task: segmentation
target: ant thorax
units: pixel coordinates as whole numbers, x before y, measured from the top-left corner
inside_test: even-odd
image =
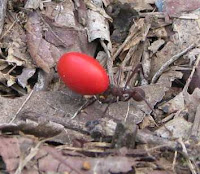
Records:
[[[114,86],[115,85],[110,85],[109,87],[104,93],[97,96],[98,100],[103,103],[112,103],[120,101],[127,101],[131,98],[133,97],[133,91],[135,94],[135,90],[131,89],[126,89]]]

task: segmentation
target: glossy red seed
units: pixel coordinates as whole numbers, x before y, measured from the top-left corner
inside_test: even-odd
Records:
[[[88,56],[88,55],[76,52],[71,52],[63,55],[58,62],[57,67],[58,72],[60,77],[69,88],[74,91],[80,94],[87,95],[92,95],[99,94],[103,92],[108,88],[109,82],[108,76],[105,70],[100,64],[99,62],[92,57]]]

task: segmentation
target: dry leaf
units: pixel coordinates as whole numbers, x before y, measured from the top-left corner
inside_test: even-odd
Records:
[[[96,39],[100,39],[108,42],[108,48],[110,51],[112,47],[110,39],[110,34],[108,21],[106,20],[104,16],[95,11],[89,10],[87,11],[88,19],[87,25],[88,27],[88,39],[90,43]]]
[[[159,107],[159,108],[163,110],[163,112],[169,114],[174,113],[178,111],[181,111],[185,109],[184,98],[184,96],[182,92],[180,93],[172,99],[166,103]]]
[[[54,65],[55,66],[56,61],[58,58],[59,54],[60,54],[58,49],[54,46],[49,43],[45,40],[43,39],[42,32],[42,28],[40,18],[36,12],[32,12],[29,17],[26,25],[27,37],[27,43],[29,50],[31,56],[37,65],[37,66],[41,68],[46,72],[50,72],[50,67],[51,69]]]
[[[174,119],[168,122],[162,127],[157,130],[156,131],[157,135],[158,135],[164,138],[168,138],[171,139],[176,138],[180,138],[187,139],[189,136],[189,132],[191,129],[192,125],[193,124],[189,122],[184,119],[185,118],[179,117],[175,117]]]
[[[18,83],[24,88],[26,87],[28,82],[27,83],[28,79],[29,79],[33,76],[36,71],[36,69],[30,68],[24,68],[22,72],[17,78]]]

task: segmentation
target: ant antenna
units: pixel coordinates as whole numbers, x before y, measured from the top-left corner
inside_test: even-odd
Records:
[[[142,70],[142,64],[140,63],[138,64],[137,65],[137,66],[133,69],[131,74],[128,79],[124,87],[124,91],[125,90],[130,82],[131,79],[133,78],[134,74],[141,70]]]

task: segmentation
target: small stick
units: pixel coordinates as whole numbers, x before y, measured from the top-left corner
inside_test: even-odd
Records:
[[[130,108],[130,101],[128,101],[128,106],[126,114],[124,120],[125,123],[126,121],[127,120]]]
[[[129,61],[132,57],[137,48],[138,47],[135,46],[131,47],[128,51],[128,52],[125,57],[122,63],[121,62],[121,67],[123,70],[125,66]]]
[[[34,89],[32,89],[30,93],[26,99],[16,113],[12,119],[9,123],[9,124],[13,123],[13,122],[16,118],[25,105],[31,97],[34,91]]]
[[[132,70],[132,72],[127,81],[124,87],[124,91],[126,89],[130,81],[137,72],[142,71],[142,66],[143,65],[139,64]]]
[[[112,60],[110,52],[107,47],[103,40],[100,39],[101,46],[103,47],[108,57],[107,62],[107,66],[110,82],[112,84],[114,84],[113,69],[112,70],[113,64],[113,60]]]
[[[14,21],[10,26],[0,38],[0,40],[1,40],[9,33],[16,23],[18,21]]]
[[[192,174],[197,174],[197,171],[196,173],[195,168],[190,159],[188,155],[188,153],[185,145],[182,139],[180,139],[177,141],[181,144],[183,151],[182,149],[185,159],[186,157],[187,164]]]
[[[16,64],[5,74],[8,75],[18,66]]]
[[[136,35],[139,30],[141,30],[141,29],[143,25],[141,24],[145,21],[141,20],[137,23],[133,23],[135,24],[135,28],[131,31],[134,31],[129,35],[127,37],[123,43],[121,45],[113,56],[113,60],[117,59],[116,58],[124,48],[131,39]]]
[[[178,155],[177,149],[174,154],[174,156],[172,166],[172,170],[175,171],[175,167],[177,158],[177,153]]]
[[[197,42],[196,42],[192,44],[188,47],[179,53],[171,57],[168,61],[164,63],[162,67],[156,72],[152,79],[152,82],[150,83],[155,83],[160,76],[168,67],[182,56],[195,47]]]
[[[4,21],[6,14],[7,0],[1,0],[0,3],[0,36],[1,34],[3,29],[4,23]]]
[[[84,109],[95,102],[96,100],[96,98],[91,99],[90,101],[90,99],[85,102],[74,114],[71,118],[72,119],[74,119],[81,111],[82,110]]]
[[[15,170],[15,174],[21,174],[22,172],[22,171],[27,164],[29,162],[36,156],[39,150],[39,147],[42,146],[40,145],[46,141],[47,140],[41,140],[43,141],[39,141],[36,145],[36,146],[31,148],[29,154],[24,158],[26,159],[20,160],[20,161],[19,165],[16,171]]]
[[[198,55],[198,57],[194,65],[190,75],[188,79],[187,80],[187,81],[183,89],[183,93],[184,95],[186,91],[187,92],[189,86],[191,82],[191,81],[196,69],[197,69],[200,61],[200,55]]]
[[[165,13],[161,12],[148,12],[146,13],[139,13],[140,18],[141,17],[145,17],[150,15],[155,17],[163,19],[161,18],[165,18]],[[192,19],[196,20],[199,19],[198,15],[190,13],[188,14],[183,14],[180,16],[170,16],[170,18],[187,19]]]

